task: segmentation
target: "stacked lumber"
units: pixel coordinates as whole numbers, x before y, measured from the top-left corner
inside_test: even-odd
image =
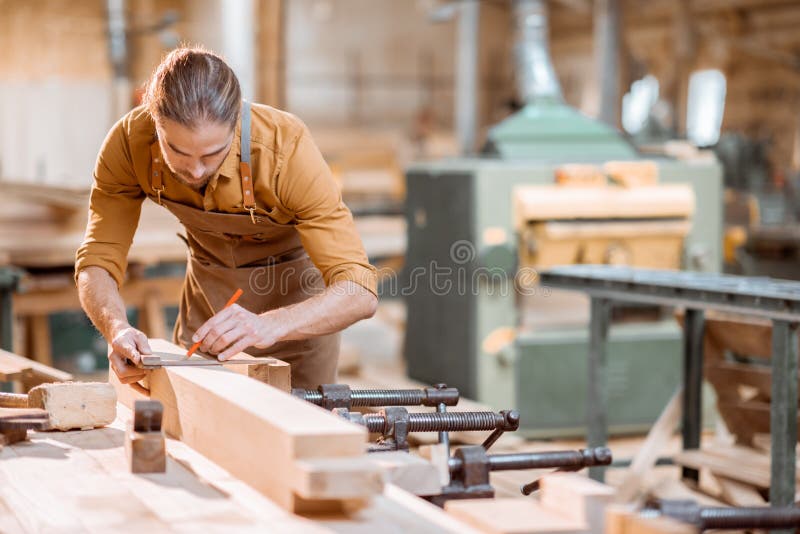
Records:
[[[705,470],[705,475],[711,478],[710,486],[717,490],[717,498],[728,504],[739,506],[749,506],[764,505],[766,501],[764,497],[767,493],[770,486],[770,456],[768,451],[736,445],[726,446],[718,445],[700,450],[683,451],[674,458],[675,463],[688,467]],[[797,477],[800,482],[800,470]],[[794,500],[800,500],[800,494]],[[796,467],[800,468],[800,461]]]
[[[754,446],[754,436],[770,432],[771,369],[769,365],[772,352],[772,327],[768,320],[720,313],[708,314],[706,319],[704,347],[705,377],[714,388],[717,398],[717,409],[727,428],[735,437],[738,445]],[[732,359],[727,355],[736,355],[736,360]]]
[[[447,512],[483,532],[497,534],[528,533],[577,534],[639,534],[643,533],[662,534],[682,534],[697,533],[697,528],[663,517],[640,515],[634,507],[615,505],[616,492],[611,487],[594,481],[575,473],[555,473],[542,477],[538,500],[527,498],[472,499],[447,501],[444,506]]]
[[[82,242],[86,226],[89,189],[66,188],[42,184],[18,184],[0,180],[0,196],[3,208],[0,212],[0,255],[5,257],[7,263],[22,267],[68,267],[73,265],[75,251]],[[129,256],[130,263],[149,264],[168,261],[185,261],[185,246],[176,234],[181,230],[180,224],[168,211],[150,202],[144,202],[139,226]]]

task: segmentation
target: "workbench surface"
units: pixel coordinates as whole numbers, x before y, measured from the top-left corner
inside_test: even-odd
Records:
[[[306,518],[291,514],[195,451],[179,441],[167,439],[167,472],[159,474],[131,474],[124,450],[125,427],[132,414],[127,408],[118,403],[118,417],[112,425],[101,429],[67,432],[29,432],[29,440],[4,447],[0,452],[0,532],[11,534],[21,532],[146,532],[150,534],[158,532],[376,532],[434,532],[453,531],[450,518],[427,503],[389,485],[384,495],[376,497],[368,507],[350,516],[334,516]],[[418,514],[408,512],[412,506]],[[400,501],[409,507],[398,506]]]

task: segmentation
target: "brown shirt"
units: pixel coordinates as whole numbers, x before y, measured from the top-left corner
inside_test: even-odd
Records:
[[[377,277],[375,268],[369,263],[349,210],[342,201],[338,186],[305,125],[296,116],[267,106],[254,104],[252,108],[251,159],[256,201],[256,214],[267,217],[280,224],[294,224],[305,249],[328,285],[349,279],[376,294]],[[144,107],[138,107],[127,114],[112,128],[102,146],[96,164],[89,208],[89,220],[84,241],[77,252],[75,272],[92,265],[104,268],[121,285],[127,266],[127,256],[139,219],[141,204],[146,196],[156,196],[150,184],[151,145],[155,140],[155,125]],[[249,214],[243,206],[240,170],[240,125],[237,124],[232,145],[216,176],[212,177],[202,194],[176,180],[165,165],[162,197],[206,211]]]

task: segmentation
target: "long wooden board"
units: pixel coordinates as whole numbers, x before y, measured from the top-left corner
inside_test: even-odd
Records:
[[[294,491],[297,460],[359,456],[364,452],[367,436],[366,429],[339,418],[315,406],[297,399],[286,393],[222,368],[163,367],[149,372],[148,380],[150,397],[161,401],[164,406],[163,428],[168,435],[181,440],[270,498],[288,510],[299,511],[331,508],[336,502],[310,502],[299,498]],[[154,352],[181,352],[180,348],[163,340],[150,340]],[[122,402],[130,400],[130,393],[121,393],[119,397]]]

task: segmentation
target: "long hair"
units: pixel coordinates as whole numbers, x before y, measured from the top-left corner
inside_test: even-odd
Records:
[[[233,71],[221,57],[205,49],[184,47],[175,49],[167,55],[154,71],[146,86],[143,101],[154,120],[167,118],[192,129],[205,122],[211,121],[235,127],[241,107],[241,91],[238,79]]]

